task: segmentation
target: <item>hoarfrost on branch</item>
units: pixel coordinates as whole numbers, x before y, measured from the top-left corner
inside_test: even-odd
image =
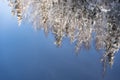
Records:
[[[27,19],[28,21],[32,22],[35,29],[39,29],[43,28],[45,32],[46,36],[50,30],[55,36],[55,43],[57,46],[61,46],[62,42],[62,40],[64,37],[68,37],[69,38],[71,42],[76,42],[76,51],[78,51],[82,45],[83,43],[85,47],[88,48],[90,47],[90,43],[93,35],[95,35],[96,48],[99,50],[104,49],[105,51],[102,60],[105,63],[109,63],[112,67],[114,60],[114,58],[116,53],[120,48],[120,0],[8,0],[12,10],[11,11],[12,14],[17,16],[18,22],[19,26],[20,25],[23,19]]]

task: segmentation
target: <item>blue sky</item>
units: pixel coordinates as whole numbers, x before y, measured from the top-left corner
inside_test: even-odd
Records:
[[[101,54],[96,51],[93,44],[90,50],[81,49],[83,50],[81,50],[79,55],[77,57],[74,50],[74,45],[76,44],[70,44],[70,43],[68,39],[64,39],[63,41],[63,45],[59,48],[58,48],[53,44],[54,42],[54,36],[51,34],[48,35],[48,37],[45,36],[43,31],[41,30],[35,31],[31,24],[26,21],[21,23],[23,24],[19,27],[17,24],[17,20],[15,16],[11,16],[10,12],[10,8],[6,5],[8,4],[0,2],[0,80],[101,80],[102,78],[102,65],[100,61],[101,55]],[[118,80],[120,79],[120,52],[118,52],[119,54],[116,54],[115,62],[112,69],[108,67],[106,76],[105,76],[104,80]]]

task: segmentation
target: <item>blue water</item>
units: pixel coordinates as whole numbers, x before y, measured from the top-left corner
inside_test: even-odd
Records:
[[[83,48],[80,52],[78,56],[76,55],[74,47],[75,44],[70,44],[69,39],[64,39],[63,41],[63,45],[59,48],[54,45],[54,36],[51,34],[48,35],[48,37],[45,36],[43,31],[41,30],[35,31],[31,24],[26,21],[22,22],[22,24],[20,27],[17,25],[17,21],[16,17],[10,15],[10,8],[8,7],[6,3],[4,3],[0,2],[0,80],[102,80],[102,70],[103,68],[101,62],[100,63],[101,54],[96,51],[93,44],[89,51]],[[108,66],[104,80],[120,80],[120,51],[119,51],[115,58],[115,62],[111,70]]]

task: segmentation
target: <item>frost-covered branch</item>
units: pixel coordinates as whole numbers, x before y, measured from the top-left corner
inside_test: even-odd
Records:
[[[11,11],[13,15],[16,15],[18,19],[18,24],[20,25],[23,19],[27,19],[31,22],[32,22],[34,27],[37,29],[39,29],[43,28],[47,35],[50,30],[55,36],[55,44],[59,46],[62,44],[62,40],[65,36],[66,37],[70,38],[70,41],[76,43],[76,50],[78,51],[80,47],[81,47],[83,43],[85,47],[89,47],[93,34],[95,35],[96,47],[98,50],[105,49],[105,53],[102,60],[103,62],[107,62],[111,65],[113,64],[114,60],[115,53],[120,49],[120,1],[118,0],[9,0],[10,5],[12,9]]]

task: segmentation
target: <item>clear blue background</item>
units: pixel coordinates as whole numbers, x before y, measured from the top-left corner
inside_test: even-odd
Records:
[[[76,55],[74,47],[75,44],[70,44],[69,39],[64,39],[63,41],[63,45],[59,48],[58,48],[53,44],[54,42],[54,36],[51,34],[48,35],[48,37],[45,36],[43,31],[41,30],[36,31],[32,26],[30,23],[25,22],[24,21],[20,27],[17,25],[17,21],[16,17],[12,16],[10,12],[10,9],[7,4],[0,1],[0,80],[102,80],[102,72],[103,68],[101,63],[100,60],[102,54],[98,53],[95,49],[93,44],[89,51],[83,48],[80,52],[78,56]],[[120,80],[120,51],[119,51],[115,58],[115,62],[111,70],[109,67],[108,67],[104,80]]]

